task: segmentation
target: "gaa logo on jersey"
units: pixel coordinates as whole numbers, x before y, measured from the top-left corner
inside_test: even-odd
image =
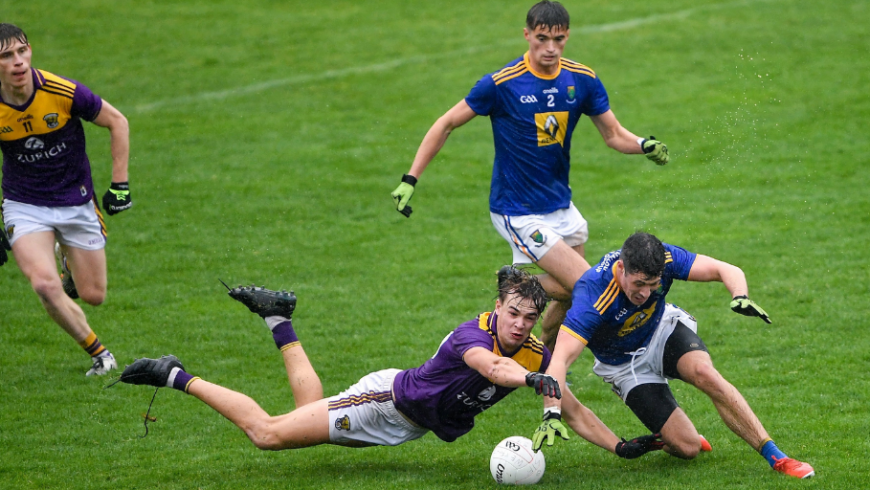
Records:
[[[336,420],[334,425],[337,430],[341,430],[350,431],[350,423],[349,418],[346,414],[345,416]]]
[[[34,137],[29,137],[26,141],[24,145],[28,150],[40,150],[44,148],[44,142],[38,138]]]
[[[50,113],[43,118],[46,123],[48,128],[52,129],[56,128],[59,124],[59,117],[57,113]]]

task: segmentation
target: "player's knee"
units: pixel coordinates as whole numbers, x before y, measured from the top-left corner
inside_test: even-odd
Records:
[[[81,300],[93,306],[99,306],[105,301],[106,295],[106,287],[91,287],[81,288],[77,287],[77,291]]]
[[[38,275],[31,278],[31,285],[34,291],[43,301],[43,302],[50,303],[54,302],[60,295],[64,294],[60,278],[56,276],[46,275]]]
[[[674,456],[684,459],[694,459],[699,453],[701,449],[700,440],[697,436],[694,438],[690,438],[674,440],[665,440],[669,453]]]
[[[264,421],[256,421],[243,429],[255,447],[261,450],[271,450],[269,451],[279,450],[283,448],[282,442],[273,429],[272,425]]]

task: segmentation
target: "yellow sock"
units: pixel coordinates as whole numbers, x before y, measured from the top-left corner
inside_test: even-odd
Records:
[[[103,345],[102,345],[97,336],[92,330],[87,338],[78,344],[92,357],[97,356],[107,350]]]

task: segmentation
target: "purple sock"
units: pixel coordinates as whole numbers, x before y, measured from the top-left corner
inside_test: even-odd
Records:
[[[283,351],[299,344],[298,338],[293,328],[290,320],[287,320],[276,325],[272,330],[274,340],[279,350]]]
[[[201,379],[201,378],[193,376],[186,372],[178,368],[174,368],[173,371],[178,370],[172,374],[174,374],[173,379],[171,380],[173,388],[187,393],[187,389],[191,381],[195,379]]]

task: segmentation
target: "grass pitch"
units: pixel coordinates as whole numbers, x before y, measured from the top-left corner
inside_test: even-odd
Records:
[[[84,308],[92,327],[123,365],[138,357],[176,353],[196,375],[249,394],[273,415],[293,407],[281,361],[260,321],[227,298],[217,279],[295,289],[301,299],[294,324],[330,395],[374,369],[415,367],[430,356],[447,331],[493,305],[494,273],[511,255],[488,221],[487,202],[493,149],[488,120],[478,118],[456,132],[418,184],[410,220],[395,212],[389,197],[430,125],[478,80],[524,52],[523,21],[531,2],[250,2],[86,1],[62,4],[36,0],[3,5],[2,20],[23,26],[32,40],[35,66],[83,82],[126,114],[131,124],[133,210],[109,218],[109,296],[104,306]],[[817,477],[802,483],[779,475],[722,424],[709,401],[693,389],[674,383],[677,398],[715,450],[689,463],[658,454],[626,462],[575,438],[548,450],[542,488],[861,488],[866,486],[868,369],[867,293],[870,288],[868,140],[864,126],[869,116],[866,2],[716,1],[624,2],[565,2],[573,18],[566,56],[596,69],[622,124],[637,134],[655,134],[669,145],[673,161],[664,168],[607,149],[589,121],[581,121],[573,140],[573,199],[590,224],[589,259],[595,261],[641,227],[666,241],[740,265],[748,276],[752,297],[772,315],[773,326],[733,314],[721,284],[678,284],[669,298],[694,314],[719,370],[739,388],[783,450],[814,465]],[[157,396],[149,435],[143,439],[142,417],[153,391],[122,385],[104,391],[107,379],[85,379],[88,358],[47,316],[16,266],[0,268],[0,488],[492,488],[487,462],[493,446],[507,435],[530,435],[540,420],[540,401],[523,389],[480,417],[474,432],[449,445],[431,435],[398,448],[349,449],[329,447],[273,454],[256,450],[239,430],[193,398],[163,389]],[[620,436],[641,434],[643,427],[591,372],[588,352],[576,364],[569,379],[576,394]],[[102,194],[110,179],[107,132],[87,127],[97,193]]]

